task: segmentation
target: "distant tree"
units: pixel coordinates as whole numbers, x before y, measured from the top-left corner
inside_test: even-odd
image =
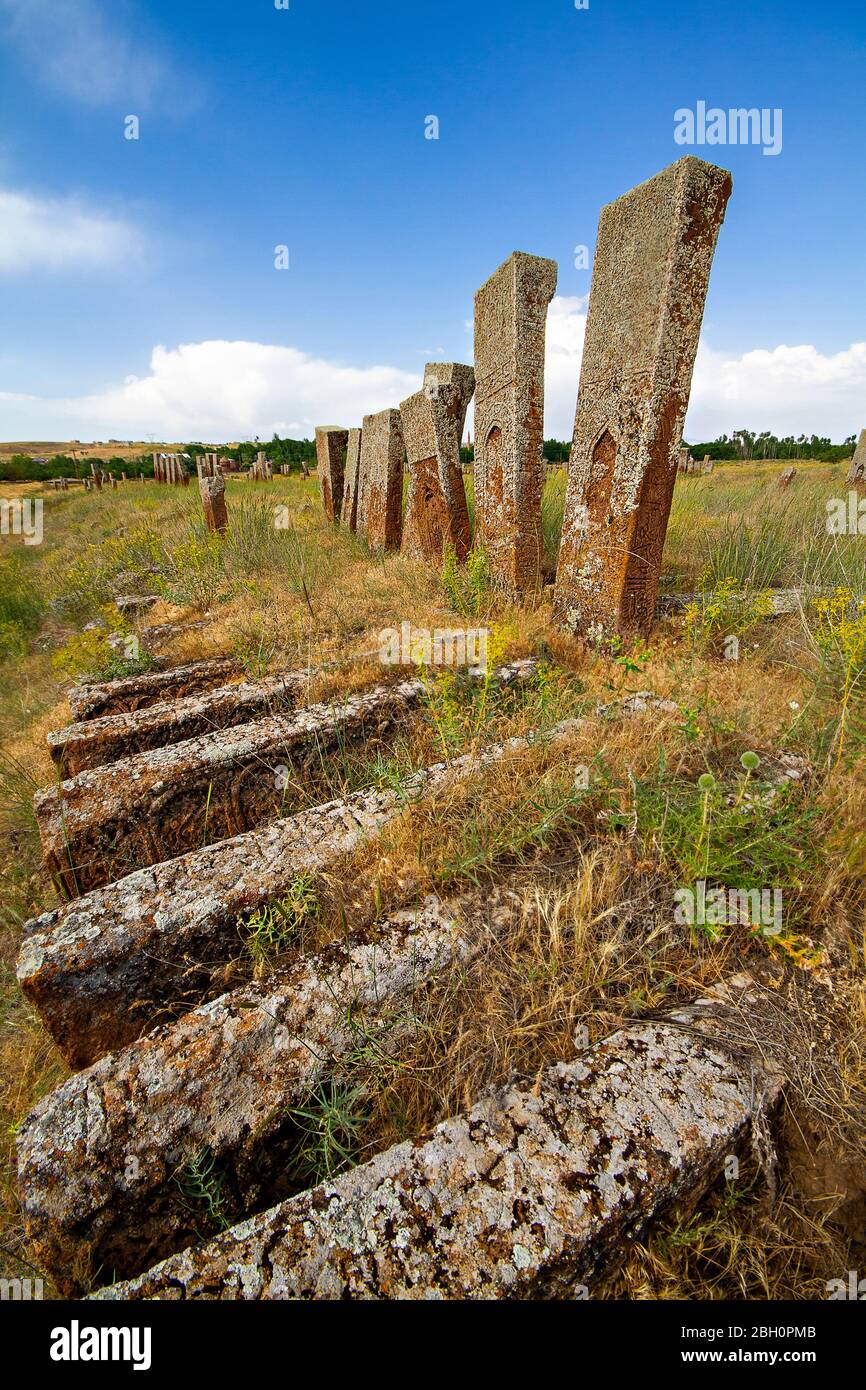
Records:
[[[548,439],[543,442],[543,456],[546,461],[557,463],[566,463],[569,459],[571,447],[570,443],[561,441],[554,439]]]

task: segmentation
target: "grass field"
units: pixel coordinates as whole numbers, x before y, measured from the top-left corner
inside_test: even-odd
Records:
[[[3,495],[44,497],[44,542],[27,548],[12,536],[0,539],[0,598],[3,888],[0,969],[0,1270],[26,1275],[31,1258],[20,1222],[14,1167],[15,1130],[33,1103],[64,1076],[63,1064],[15,984],[14,963],[23,922],[57,900],[40,862],[31,795],[56,779],[44,735],[70,720],[64,693],[76,673],[119,673],[107,636],[121,627],[112,599],[117,593],[160,593],[148,623],[206,616],[206,625],[177,638],[169,652],[176,661],[233,651],[251,674],[299,665],[325,666],[314,692],[323,699],[384,679],[374,653],[383,627],[488,627],[493,657],[539,654],[540,674],[520,693],[468,686],[448,673],[430,676],[428,699],[385,758],[347,752],[327,764],[332,794],[395,781],[414,767],[577,714],[584,724],[568,745],[536,747],[519,782],[493,771],[428,809],[415,808],[320,889],[256,959],[262,969],[433,889],[486,894],[494,883],[512,892],[513,928],[498,948],[430,990],[415,1040],[395,1063],[350,1071],[320,1104],[321,1124],[311,1128],[310,1178],[334,1166],[333,1134],[354,1162],[463,1109],[487,1084],[573,1056],[576,1030],[595,1040],[626,1019],[658,1011],[765,957],[819,976],[832,960],[834,988],[822,1026],[805,1017],[773,1175],[755,1158],[735,1184],[717,1185],[695,1210],[672,1211],[593,1297],[823,1298],[827,1280],[863,1266],[866,1152],[866,732],[866,536],[827,534],[827,500],[846,495],[845,465],[801,463],[789,490],[774,485],[783,465],[717,465],[713,473],[678,478],[663,564],[662,593],[698,592],[685,614],[660,620],[647,642],[609,653],[586,649],[550,625],[550,590],[525,608],[504,603],[490,588],[481,556],[464,571],[369,554],[360,540],[324,524],[316,479],[276,478],[266,487],[228,478],[229,533],[223,539],[207,536],[197,491],[134,483],[98,494],[41,492],[37,485],[4,486]],[[677,924],[674,891],[702,877],[717,884],[781,889],[785,925],[771,936],[747,922],[714,931]],[[548,479],[542,504],[546,568],[555,568],[566,482],[561,472]],[[644,690],[676,705],[621,719],[598,710]],[[804,589],[799,611],[771,620],[764,593],[769,587]],[[785,757],[802,772],[796,780],[777,776]],[[273,525],[277,503],[288,507],[288,526]],[[576,785],[575,766],[588,769],[588,786]],[[239,935],[239,955],[257,946]]]

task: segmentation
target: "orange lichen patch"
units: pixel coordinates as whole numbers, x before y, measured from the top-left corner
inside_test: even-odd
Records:
[[[409,502],[404,530],[403,546],[408,554],[435,561],[441,559],[443,548],[443,538],[449,534],[449,516],[439,481],[436,458],[429,458],[420,461],[412,467]]]

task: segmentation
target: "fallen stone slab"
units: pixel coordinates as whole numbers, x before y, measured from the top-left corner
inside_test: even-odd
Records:
[[[721,991],[665,1019],[623,1027],[572,1061],[552,1066],[534,1081],[514,1080],[484,1097],[468,1113],[440,1124],[427,1139],[404,1142],[351,1171],[242,1222],[215,1239],[167,1259],[143,1276],[101,1291],[100,1299],[568,1299],[613,1263],[660,1212],[683,1197],[696,1198],[723,1170],[725,1161],[761,1124],[782,1090],[783,1073],[761,1048],[761,992],[748,976]],[[748,1008],[752,1045],[728,1038],[729,1017]]]
[[[807,589],[785,589],[751,590],[729,593],[718,596],[712,591],[691,593],[660,595],[656,604],[656,614],[681,613],[693,604],[709,605],[719,602],[727,608],[750,607],[760,600],[766,607],[766,617],[773,618],[795,613],[808,606],[812,599],[830,591],[819,587]]]
[[[212,619],[208,617],[184,622],[172,622],[151,626],[141,629],[141,635],[150,650],[155,650],[166,645],[178,637],[209,626]]]
[[[485,938],[486,922],[465,917],[460,901],[445,906],[433,896],[418,908],[388,915],[362,936],[331,946],[262,981],[234,990],[77,1074],[42,1100],[25,1120],[18,1134],[19,1183],[28,1240],[61,1291],[71,1296],[81,1291],[80,1273],[89,1268],[92,1278],[128,1277],[215,1231],[204,1204],[185,1191],[184,1183],[203,1154],[219,1190],[221,1218],[235,1220],[304,1185],[297,1173],[298,1148],[305,1135],[290,1114],[372,1037],[377,1057],[393,1056],[415,1031],[414,997],[434,974],[476,956]]]
[[[190,663],[167,670],[157,670],[105,682],[80,684],[67,691],[67,697],[74,719],[80,721],[113,714],[129,713],[166,700],[190,695],[223,684],[229,677],[240,674],[238,663],[233,658],[219,658]]]
[[[410,777],[399,790],[368,789],[133,874],[25,923],[17,968],[19,983],[70,1068],[83,1068],[109,1051],[133,1041],[173,1008],[187,999],[196,1004],[223,991],[225,963],[239,953],[239,921],[287,893],[300,875],[315,880],[363,842],[373,840],[415,800],[428,799],[529,746],[530,738],[516,738],[453,762],[437,764]],[[567,721],[545,736],[557,741],[575,736],[578,721]]]
[[[259,716],[291,708],[309,686],[309,673],[299,672],[221,686],[205,692],[158,703],[133,712],[83,720],[48,734],[47,740],[52,759],[66,777],[143,752],[175,744],[199,735],[246,723]]]
[[[302,783],[307,794],[324,780],[321,756],[349,741],[377,740],[399,723],[424,695],[425,683],[419,677],[330,703],[315,704],[293,713],[275,714],[126,758],[82,772],[34,795],[34,807],[46,867],[68,896],[77,896],[143,866],[175,857],[208,842],[234,835],[292,809],[293,788]]]
[[[145,595],[118,595],[114,601],[119,612],[130,615],[146,612],[158,602],[160,597],[158,594],[149,594]]]
[[[679,706],[674,702],[657,696],[654,692],[645,690],[636,692],[611,702],[599,704],[595,708],[595,714],[600,717],[615,715],[619,717],[627,717],[645,713],[650,710],[671,714],[679,714]]]

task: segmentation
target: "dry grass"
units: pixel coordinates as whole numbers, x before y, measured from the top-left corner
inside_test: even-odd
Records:
[[[832,971],[837,991],[821,1020],[795,1010],[791,1049],[805,1064],[794,1069],[783,1121],[775,1203],[760,1172],[711,1193],[696,1211],[670,1214],[593,1296],[644,1298],[822,1297],[827,1279],[858,1265],[843,1185],[859,1211],[852,1172],[865,1154],[866,1065],[863,737],[853,716],[843,757],[833,759],[839,702],[834,672],[816,647],[809,613],[750,625],[737,663],[720,659],[716,631],[696,637],[679,617],[659,623],[648,646],[612,659],[553,632],[547,598],[519,610],[482,591],[472,616],[455,613],[434,569],[396,557],[372,558],[357,541],[323,524],[314,481],[278,478],[267,488],[229,480],[232,539],[213,553],[204,548],[195,492],[136,485],[99,495],[46,497],[46,544],[22,558],[52,603],[0,693],[0,718],[7,772],[0,1034],[4,1248],[27,1260],[14,1190],[13,1133],[30,1106],[63,1075],[57,1057],[14,985],[13,964],[21,922],[53,900],[41,870],[29,802],[34,787],[53,778],[43,734],[69,717],[53,658],[101,611],[113,592],[165,588],[147,623],[206,619],[206,626],[180,631],[165,649],[174,662],[234,651],[251,671],[308,665],[311,700],[338,696],[405,673],[371,658],[381,627],[490,625],[503,656],[538,654],[551,663],[530,687],[501,696],[435,681],[425,706],[378,762],[353,749],[326,766],[332,795],[372,782],[393,785],[415,767],[575,715],[584,722],[568,743],[536,745],[428,804],[409,807],[391,829],[315,885],[316,908],[292,949],[309,949],[431,891],[458,897],[468,918],[496,905],[497,928],[477,960],[415,999],[411,1035],[393,1065],[363,1054],[346,1082],[364,1094],[356,1158],[465,1108],[486,1087],[516,1073],[529,1077],[630,1017],[662,1011],[751,962],[770,960],[789,971]],[[783,580],[863,574],[854,548],[821,549],[813,521],[845,470],[805,465],[789,494],[766,489],[767,469],[717,468],[712,477],[679,480],[665,562],[672,583],[690,588],[708,562]],[[750,849],[725,807],[742,789],[741,755],[753,750],[768,770],[783,752],[805,758],[811,773],[749,823],[773,827],[763,847],[767,880],[783,885],[791,918],[778,942],[734,926],[715,939],[675,923],[671,903],[699,840],[699,775],[712,772],[720,791],[712,829],[720,862],[745,874]],[[649,690],[678,706],[623,718],[616,705],[635,690]],[[555,560],[559,476],[544,496],[547,558]],[[737,527],[754,540],[764,514],[756,556],[730,543]],[[575,768],[591,769],[590,790],[575,790]],[[288,528],[270,524],[277,503],[289,507]]]

